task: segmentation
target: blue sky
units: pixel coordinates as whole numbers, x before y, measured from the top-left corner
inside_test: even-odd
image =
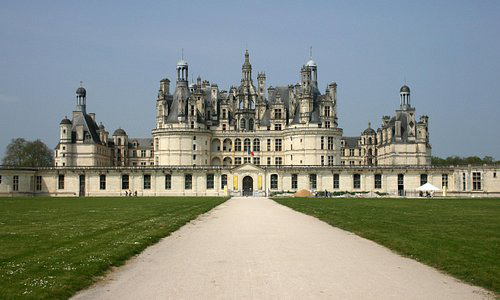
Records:
[[[240,82],[244,50],[248,47],[255,78],[257,71],[266,71],[268,85],[281,85],[299,82],[299,68],[309,59],[309,47],[313,46],[313,56],[318,65],[319,86],[323,92],[329,82],[338,82],[338,123],[347,136],[359,135],[371,121],[373,127],[380,126],[382,115],[392,115],[399,104],[399,89],[405,80],[411,89],[412,104],[419,115],[428,115],[433,155],[445,157],[451,155],[490,155],[500,160],[500,135],[499,131],[500,99],[498,91],[500,80],[500,1],[212,1],[0,1],[0,157],[11,138],[42,139],[51,149],[58,143],[58,124],[65,115],[70,116],[76,102],[74,92],[82,80],[87,91],[87,110],[96,113],[97,120],[102,122],[110,133],[120,126],[132,137],[149,137],[154,126],[155,101],[160,79],[167,77],[175,82],[175,64],[180,58],[182,47],[189,64],[190,74],[218,84],[223,90]]]

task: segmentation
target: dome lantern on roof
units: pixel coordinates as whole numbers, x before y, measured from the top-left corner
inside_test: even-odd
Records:
[[[121,128],[119,128],[115,130],[113,134],[113,136],[123,136],[127,135],[125,131]]]
[[[307,61],[306,66],[309,67],[317,67],[317,65],[314,60],[310,59],[311,60]]]
[[[72,123],[67,117],[66,115],[65,118],[61,120],[60,125],[71,125]]]
[[[183,52],[183,48],[182,51],[181,59],[177,64],[176,68],[177,72],[177,81],[187,81],[188,79],[188,64],[186,60],[184,60]]]
[[[77,98],[78,96],[82,97],[85,97],[86,95],[86,89],[81,86],[77,88],[76,92]]]
[[[363,131],[363,135],[375,135],[376,133],[376,131],[372,128],[371,127],[371,122],[368,123],[368,128]]]
[[[410,89],[406,84],[402,86],[400,90],[400,93],[410,93]]]
[[[411,107],[410,100],[410,89],[406,84],[402,86],[400,90],[400,104],[401,108],[404,108]]]

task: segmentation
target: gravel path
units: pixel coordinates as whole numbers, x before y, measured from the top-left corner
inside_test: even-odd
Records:
[[[76,295],[73,299],[485,299],[494,297],[483,289],[462,283],[429,267],[410,259],[404,258],[375,243],[329,225],[312,217],[294,211],[266,198],[251,198],[237,197],[230,200],[192,222],[145,251],[122,267],[116,269],[100,282]]]

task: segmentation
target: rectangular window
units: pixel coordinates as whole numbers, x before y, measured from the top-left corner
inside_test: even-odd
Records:
[[[99,187],[100,185],[100,190],[105,190],[106,188],[106,175],[102,174],[101,176],[100,174],[100,181],[99,179],[100,184]]]
[[[358,189],[362,188],[361,187],[361,178],[360,174],[354,174],[353,177],[353,188]]]
[[[334,148],[334,138],[332,137],[328,137],[328,150],[333,150]]]
[[[350,156],[354,156],[355,155],[354,150],[355,149],[349,149],[349,154]]]
[[[222,130],[225,131],[226,131],[226,124],[223,124],[222,126]]]
[[[481,181],[481,173],[479,172],[473,172],[472,175],[472,181],[473,191],[478,191],[482,190]]]
[[[276,174],[272,174],[270,179],[271,185],[271,189],[278,189],[278,175]]]
[[[421,174],[420,177],[420,186],[421,186],[427,183],[428,179],[428,175],[426,174]]]
[[[271,165],[271,157],[268,157],[267,160],[267,165]]]
[[[254,157],[253,160],[253,164],[258,165],[260,165],[260,157]]]
[[[282,157],[275,157],[275,165],[282,165]]]
[[[35,187],[37,191],[41,191],[42,189],[42,176],[36,176],[36,182]]]
[[[19,177],[18,175],[14,175],[13,178],[13,191],[18,191],[19,189]]]
[[[61,175],[58,176],[58,189],[62,189],[60,190],[64,189],[65,182],[65,178],[64,178],[65,176],[61,174]]]
[[[242,164],[242,160],[241,157],[236,157],[235,160],[235,165],[241,165]]]
[[[330,166],[334,165],[334,156],[328,156],[328,165]]]
[[[207,174],[206,177],[206,188],[209,189],[214,189],[214,174]]]
[[[250,163],[251,161],[251,157],[244,157],[243,160],[244,163]]]
[[[0,185],[2,182],[2,176],[0,174]]]
[[[141,157],[144,157],[142,158],[146,157],[146,150],[141,150]]]
[[[143,188],[146,190],[151,189],[151,175],[147,174],[146,173],[143,177]]]
[[[382,187],[382,175],[380,174],[375,174],[374,178],[375,182],[374,183],[375,189],[381,189]]]
[[[293,189],[297,189],[298,185],[298,174],[292,174],[291,181],[291,188]]]
[[[320,141],[320,149],[322,149],[323,151],[324,147],[324,138],[325,137],[321,136]]]
[[[325,128],[330,128],[330,121],[325,121]]]
[[[463,173],[462,179],[463,187],[463,191],[466,191],[466,173]]]
[[[271,139],[267,139],[267,151],[271,151]]]
[[[224,189],[227,185],[227,176],[228,175],[224,174],[222,175],[221,176],[221,189]]]
[[[324,163],[324,156],[321,156],[321,164],[323,167]]]
[[[275,139],[275,151],[282,151],[282,139]]]
[[[122,176],[122,189],[129,189],[129,175],[125,174],[123,175]]]
[[[275,119],[281,119],[282,117],[281,109],[275,109]]]
[[[282,125],[280,124],[275,124],[275,131],[281,131],[282,129]]]
[[[172,174],[166,174],[165,177],[165,188],[166,190],[170,190],[172,186],[171,175]]]
[[[331,116],[330,115],[330,107],[329,106],[325,106],[324,110],[326,118],[327,117]]]
[[[340,178],[339,174],[333,174],[333,188],[335,189],[339,189],[339,186]]]
[[[310,189],[313,190],[317,188],[317,175],[315,174],[310,174],[309,177],[309,181]]]
[[[448,188],[448,174],[442,174],[442,188]]]
[[[190,174],[186,174],[185,177],[185,189],[187,190],[191,190],[192,188],[192,175]]]

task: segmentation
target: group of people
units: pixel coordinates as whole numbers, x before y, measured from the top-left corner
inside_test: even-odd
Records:
[[[128,190],[130,191],[125,191],[125,196],[130,196],[128,197],[135,196],[136,198],[137,194],[137,191],[134,191],[132,194],[132,191]]]

